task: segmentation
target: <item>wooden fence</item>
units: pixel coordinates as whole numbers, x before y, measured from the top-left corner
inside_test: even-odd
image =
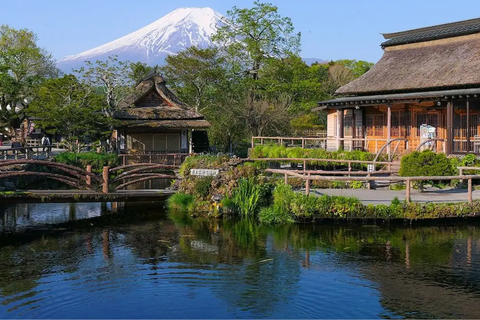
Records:
[[[368,164],[376,166],[377,165],[383,165],[387,167],[388,172],[391,172],[392,166],[392,162],[384,161],[366,161],[360,160],[328,159],[306,158],[249,158],[244,161],[265,161],[288,162],[299,162],[303,163],[303,168],[305,172],[306,166],[308,162],[314,162],[337,163],[344,163],[348,165],[348,171],[352,173],[352,164]],[[363,171],[366,172],[368,171]]]
[[[472,192],[473,192],[472,181],[474,179],[480,179],[480,175],[465,175],[461,174],[457,176],[429,176],[407,177],[394,176],[380,177],[376,177],[370,176],[374,173],[368,173],[368,175],[363,177],[358,177],[344,176],[340,177],[336,176],[327,176],[311,175],[311,173],[299,173],[291,170],[271,169],[266,169],[267,172],[280,174],[284,174],[285,184],[288,184],[288,178],[290,177],[299,178],[305,181],[305,186],[306,194],[309,195],[310,191],[310,182],[314,180],[321,181],[360,181],[369,182],[373,181],[400,182],[405,182],[406,190],[406,201],[410,203],[411,183],[415,181],[439,181],[457,179],[461,181],[467,180],[468,191],[467,194],[467,199],[468,203],[473,203]],[[470,170],[470,167],[461,167],[461,168]]]

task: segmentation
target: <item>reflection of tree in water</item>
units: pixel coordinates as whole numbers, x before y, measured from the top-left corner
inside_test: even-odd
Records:
[[[212,293],[220,299],[226,302],[231,309],[238,308],[242,310],[265,316],[277,309],[282,302],[287,302],[296,292],[297,284],[300,279],[300,264],[296,256],[287,250],[288,244],[275,245],[272,238],[268,236],[268,230],[259,226],[257,222],[244,219],[236,222],[230,221],[222,223],[209,221],[197,222],[188,226],[179,227],[181,231],[180,242],[181,251],[172,254],[173,261],[219,265],[221,281],[217,284],[213,283],[211,287]]]
[[[288,240],[293,247],[316,251],[334,251],[344,267],[352,266],[366,278],[378,284],[378,289],[381,294],[380,301],[386,309],[404,317],[480,317],[480,311],[478,311],[480,284],[480,233],[477,227],[451,227],[389,228],[346,226],[324,226],[302,231],[306,226],[289,226],[276,230],[277,238]]]
[[[392,228],[352,225],[295,225],[264,227],[247,220],[222,222],[199,220],[192,221],[188,215],[167,220],[155,215],[151,218],[140,205],[138,209],[128,209],[131,215],[119,215],[99,226],[100,220],[92,220],[96,227],[86,227],[80,223],[77,231],[29,241],[21,245],[3,246],[0,251],[0,293],[3,304],[9,306],[24,300],[35,299],[37,285],[43,276],[62,272],[86,281],[82,277],[89,278],[92,286],[104,281],[118,281],[138,276],[138,263],[147,265],[149,278],[145,281],[167,280],[186,289],[187,294],[197,294],[196,286],[204,286],[219,300],[224,301],[233,314],[236,309],[260,316],[274,315],[296,295],[301,277],[301,267],[321,269],[318,258],[323,252],[334,253],[334,261],[321,260],[337,268],[352,270],[377,285],[382,305],[396,314],[407,317],[427,316],[434,317],[480,317],[477,310],[480,288],[480,233],[478,227],[446,227]],[[141,281],[133,281],[125,286],[142,285]],[[176,271],[180,277],[169,277]],[[164,272],[159,271],[163,268],[172,268]]]

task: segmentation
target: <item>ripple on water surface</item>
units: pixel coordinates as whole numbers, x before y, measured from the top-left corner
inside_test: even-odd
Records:
[[[211,223],[178,224],[165,219],[98,227],[80,228],[0,248],[0,318],[367,318],[390,317],[452,317],[479,318],[480,290],[480,231],[473,227],[391,229],[335,226],[288,226],[265,228],[242,223],[213,228]]]

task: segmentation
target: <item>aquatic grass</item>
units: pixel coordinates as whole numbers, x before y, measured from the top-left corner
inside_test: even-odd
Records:
[[[167,203],[169,209],[184,211],[188,211],[194,207],[194,196],[183,193],[177,193],[168,198]]]
[[[238,186],[233,190],[231,198],[240,214],[244,216],[250,215],[254,215],[256,213],[259,206],[259,202],[261,193],[261,189],[259,185],[254,183],[254,179],[247,179],[243,178],[238,181]]]

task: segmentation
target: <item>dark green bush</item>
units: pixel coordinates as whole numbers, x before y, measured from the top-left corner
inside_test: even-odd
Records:
[[[402,157],[400,170],[399,173],[400,176],[443,176],[454,175],[455,173],[450,160],[442,153],[436,153],[430,150],[426,150],[422,152],[415,151],[408,155]]]
[[[92,170],[97,173],[101,171],[104,166],[114,167],[120,165],[120,160],[117,154],[109,153],[102,153],[90,152],[80,153],[68,152],[64,152],[55,156],[54,161],[80,167],[85,169],[87,165],[92,165]]]
[[[250,158],[309,158],[324,159],[347,160],[352,160],[371,161],[375,158],[375,154],[362,151],[345,151],[341,150],[337,151],[327,151],[323,149],[303,149],[298,147],[292,148],[276,145],[259,145],[250,150]],[[317,162],[311,163],[306,164],[312,168],[327,169],[342,168],[347,166],[347,163],[329,162]],[[352,164],[352,168],[366,170],[367,164]]]
[[[195,194],[202,198],[207,198],[209,195],[211,188],[211,184],[214,178],[210,176],[206,177],[199,177],[195,180],[195,184],[194,188]]]
[[[183,211],[187,211],[192,205],[194,202],[194,197],[190,195],[182,193],[177,193],[173,195],[167,200],[168,208],[170,209]]]

